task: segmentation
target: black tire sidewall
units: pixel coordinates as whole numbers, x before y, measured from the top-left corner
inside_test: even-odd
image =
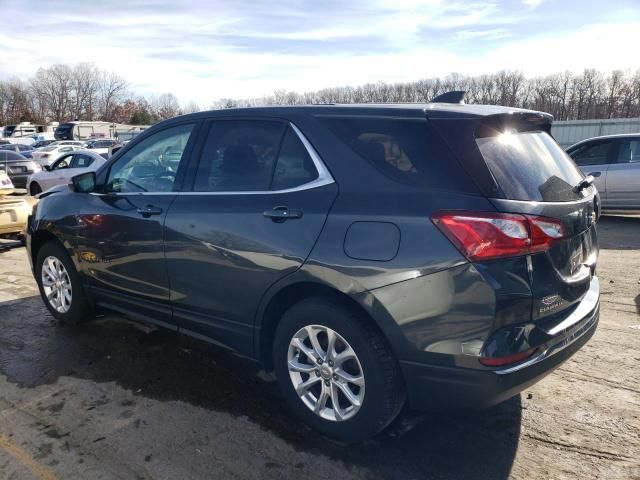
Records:
[[[32,196],[34,196],[42,192],[42,190],[40,186],[37,182],[35,182],[31,184],[29,190],[29,194]],[[34,191],[35,189],[35,193]]]
[[[43,302],[51,314],[60,322],[73,325],[78,324],[85,320],[88,310],[88,305],[82,284],[75,267],[69,255],[64,247],[58,241],[49,241],[40,248],[37,255],[35,267],[36,280]],[[62,262],[70,278],[72,289],[72,300],[70,309],[66,313],[61,313],[55,310],[50,304],[47,298],[42,285],[42,268],[44,260],[49,256],[53,256]]]
[[[370,340],[372,335],[377,336],[377,348],[388,348],[374,326],[366,325],[359,314],[336,302],[315,298],[302,301],[287,311],[278,326],[274,340],[274,369],[285,398],[298,416],[315,429],[326,435],[342,441],[351,442],[361,441],[374,435],[383,429],[395,416],[397,412],[390,417],[386,402],[380,400],[394,395],[388,392],[389,382],[384,379],[384,369],[380,362],[379,352],[376,352]],[[347,420],[338,422],[323,419],[311,411],[298,396],[290,379],[287,364],[287,357],[290,340],[297,331],[305,326],[314,324],[329,327],[340,334],[350,345],[356,353],[365,377],[365,393],[362,406],[355,416]]]

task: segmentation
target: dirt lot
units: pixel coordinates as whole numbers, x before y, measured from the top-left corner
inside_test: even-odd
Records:
[[[604,217],[599,227],[602,248],[599,267],[602,289],[602,314],[597,334],[579,353],[546,379],[509,401],[486,412],[451,412],[418,416],[405,414],[390,430],[364,445],[342,446],[319,436],[290,415],[271,378],[246,361],[204,343],[136,325],[116,317],[105,317],[76,329],[57,326],[40,301],[23,248],[0,253],[0,479],[221,478],[309,478],[493,479],[640,479],[640,218]]]

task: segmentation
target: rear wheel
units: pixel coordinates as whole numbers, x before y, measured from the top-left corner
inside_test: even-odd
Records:
[[[69,324],[78,324],[87,318],[90,314],[90,307],[86,297],[77,272],[71,259],[62,245],[56,241],[49,241],[42,246],[38,252],[35,266],[36,278],[41,296],[47,308],[54,317],[61,322]]]
[[[357,312],[331,299],[313,298],[300,302],[287,311],[278,326],[274,341],[274,363],[277,376],[285,397],[293,409],[312,427],[329,436],[348,442],[361,441],[374,435],[386,427],[399,413],[404,403],[405,393],[399,367],[386,342],[378,330]]]
[[[40,186],[37,182],[33,182],[30,186],[30,195],[33,196],[34,196],[42,192],[42,190]]]

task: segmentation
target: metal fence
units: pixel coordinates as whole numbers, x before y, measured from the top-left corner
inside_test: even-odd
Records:
[[[640,133],[640,118],[625,118],[623,119],[581,120],[557,121],[552,124],[552,133],[558,143],[565,148],[581,140],[593,137],[604,135],[628,133]]]

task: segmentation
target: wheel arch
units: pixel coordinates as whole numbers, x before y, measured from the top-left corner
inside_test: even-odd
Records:
[[[36,180],[32,180],[30,179],[27,184],[26,187],[26,188],[30,195],[33,195],[32,190],[33,185],[37,185],[40,189],[40,192],[37,193],[43,192],[42,191],[42,187],[38,181]]]
[[[319,297],[326,298],[338,303],[344,307],[356,312],[373,325],[382,335],[389,344],[395,355],[396,349],[392,339],[395,335],[389,332],[389,317],[385,319],[384,311],[380,310],[381,305],[376,305],[372,302],[373,296],[367,292],[356,294],[348,294],[331,285],[314,281],[303,280],[295,283],[289,283],[281,288],[264,301],[259,313],[255,331],[255,356],[267,371],[273,370],[272,352],[274,335],[279,322],[285,312],[298,303],[308,298]]]

